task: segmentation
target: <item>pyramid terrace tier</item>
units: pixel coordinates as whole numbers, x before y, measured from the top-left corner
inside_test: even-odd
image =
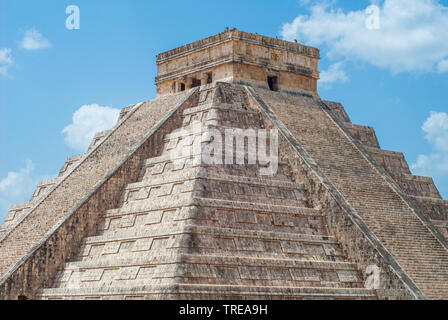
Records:
[[[271,299],[286,300],[372,300],[376,299],[375,293],[368,289],[356,288],[313,288],[279,287],[245,286],[218,285],[172,284],[168,285],[122,288],[80,289],[71,290],[63,289],[44,289],[39,295],[40,299],[53,300],[151,300],[165,300],[170,299],[177,300],[181,299],[190,300],[267,300]]]

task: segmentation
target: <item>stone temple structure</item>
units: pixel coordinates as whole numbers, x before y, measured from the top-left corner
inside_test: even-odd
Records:
[[[412,175],[402,153],[381,149],[373,128],[352,123],[340,103],[320,100],[317,90],[319,49],[233,29],[158,55],[157,99],[124,108],[114,129],[96,134],[87,153],[67,159],[57,178],[39,184],[30,202],[12,207],[0,232],[0,298],[7,299],[448,299],[448,202],[442,199],[431,178]],[[274,163],[260,160],[251,163],[251,139],[242,154],[232,136],[218,142],[216,133],[227,129],[264,132],[268,146],[272,146],[278,131],[278,159],[276,173],[265,175],[262,171]],[[223,162],[205,163],[200,155],[211,145],[223,147],[214,149],[213,156]],[[245,164],[224,161],[224,153],[235,148],[235,157],[242,156]]]

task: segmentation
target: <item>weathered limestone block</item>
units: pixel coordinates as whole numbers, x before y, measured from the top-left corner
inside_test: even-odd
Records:
[[[358,125],[346,122],[344,124],[350,131],[354,137],[356,139],[363,144],[369,147],[375,148],[379,148],[379,144],[374,130],[372,127]]]

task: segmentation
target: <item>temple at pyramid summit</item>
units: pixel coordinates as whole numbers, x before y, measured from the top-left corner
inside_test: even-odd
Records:
[[[353,123],[340,103],[321,100],[317,91],[319,50],[308,46],[233,29],[157,55],[158,74],[155,80],[158,95],[155,99],[123,108],[117,123],[112,129],[97,134],[86,153],[68,158],[57,178],[41,182],[29,202],[13,206],[0,230],[0,299],[84,300],[177,299],[417,299],[448,299],[448,201],[442,199],[431,178],[413,175],[402,153],[381,149],[373,128]],[[265,145],[266,158],[259,152]]]

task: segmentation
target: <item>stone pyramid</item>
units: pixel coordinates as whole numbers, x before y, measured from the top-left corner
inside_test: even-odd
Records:
[[[381,150],[372,128],[352,124],[341,104],[321,100],[316,92],[318,49],[248,33],[234,29],[158,55],[157,99],[124,108],[115,127],[96,135],[87,153],[67,159],[58,178],[40,183],[29,203],[12,207],[0,231],[0,297],[4,299],[393,299],[448,299],[448,202],[441,198],[431,178],[412,176],[402,153]],[[257,151],[263,138],[270,157],[262,159]]]

